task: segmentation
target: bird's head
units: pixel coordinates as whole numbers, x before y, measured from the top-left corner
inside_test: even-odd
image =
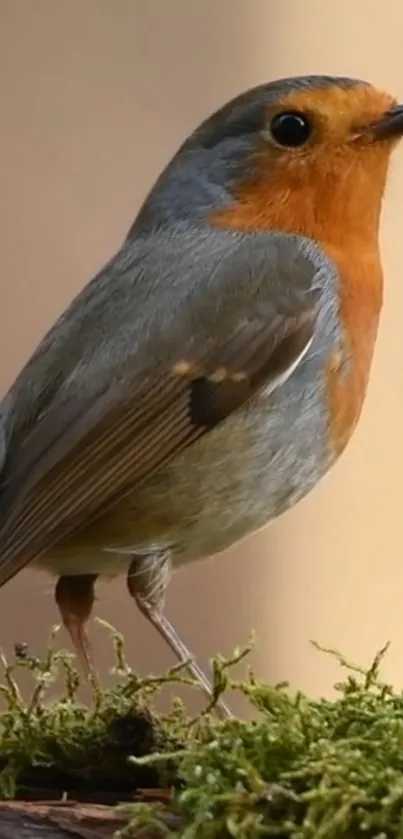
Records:
[[[254,88],[233,99],[200,125],[184,143],[163,174],[145,206],[144,221],[152,210],[153,217],[202,217],[216,225],[237,229],[264,229],[292,231],[323,242],[331,235],[334,244],[343,242],[347,230],[354,231],[359,239],[360,231],[378,233],[380,210],[391,152],[403,133],[403,109],[392,96],[362,81],[336,77],[309,76],[281,80]]]

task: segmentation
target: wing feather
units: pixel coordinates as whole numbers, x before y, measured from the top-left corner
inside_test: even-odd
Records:
[[[10,453],[8,470],[2,489],[1,503],[3,522],[0,526],[0,585],[41,554],[115,505],[128,493],[141,490],[141,484],[178,454],[226,419],[262,387],[275,386],[287,376],[307,350],[314,335],[315,299],[309,288],[314,270],[310,265],[303,293],[276,314],[272,304],[265,306],[261,298],[250,301],[247,309],[234,305],[230,312],[225,304],[212,306],[211,337],[197,345],[188,327],[182,349],[142,378],[139,361],[134,357],[131,375],[116,379],[94,398],[92,391],[75,398],[74,389],[53,400],[33,424],[17,450]],[[237,287],[246,279],[231,277],[234,301]]]

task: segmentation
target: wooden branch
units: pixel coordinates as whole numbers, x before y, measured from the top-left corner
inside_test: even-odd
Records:
[[[112,807],[72,802],[0,802],[0,839],[112,839],[116,831],[124,826],[127,820]],[[154,835],[149,830],[138,832],[139,839],[154,839]],[[174,820],[167,822],[173,826]]]

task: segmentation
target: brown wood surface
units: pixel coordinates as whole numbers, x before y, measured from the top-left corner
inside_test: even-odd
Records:
[[[72,802],[20,802],[0,802],[0,839],[113,839],[115,832],[127,823],[127,817],[116,812],[115,808],[101,805]],[[150,831],[143,830],[138,833],[139,839],[154,839],[154,834]],[[167,820],[173,826],[174,818]]]

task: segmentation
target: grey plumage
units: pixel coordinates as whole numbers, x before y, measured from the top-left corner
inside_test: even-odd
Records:
[[[215,367],[225,365],[228,351],[232,354],[234,373],[239,370],[251,336],[262,332],[258,345],[260,354],[257,369],[272,352],[271,342],[276,341],[288,319],[315,310],[313,286],[319,287],[324,257],[309,244],[291,236],[259,234],[235,235],[222,230],[205,237],[188,226],[178,224],[169,233],[160,230],[124,247],[118,256],[76,300],[51,331],[6,398],[8,447],[2,491],[0,525],[0,581],[8,573],[7,564],[16,561],[16,543],[20,557],[34,559],[52,544],[94,516],[94,488],[87,498],[87,487],[93,487],[93,475],[124,461],[124,448],[86,463],[86,453],[80,451],[78,467],[73,452],[117,407],[124,408],[133,398],[139,410],[154,386],[163,379],[175,363],[185,359],[204,375],[214,372]],[[134,474],[132,484],[122,486],[125,496],[144,474]],[[35,508],[45,480],[48,484],[41,507]],[[102,504],[117,503],[119,496],[102,496]],[[283,277],[291,275],[295,278],[291,289],[281,282]],[[78,468],[78,476],[70,486],[68,474]],[[107,341],[107,334],[119,335],[119,342]],[[52,534],[45,538],[47,513]],[[258,384],[270,386],[270,374]],[[61,486],[59,470],[62,463],[64,480]],[[31,522],[24,536],[24,519]],[[153,420],[151,415],[147,418],[148,430]],[[192,271],[192,283],[187,282]]]

